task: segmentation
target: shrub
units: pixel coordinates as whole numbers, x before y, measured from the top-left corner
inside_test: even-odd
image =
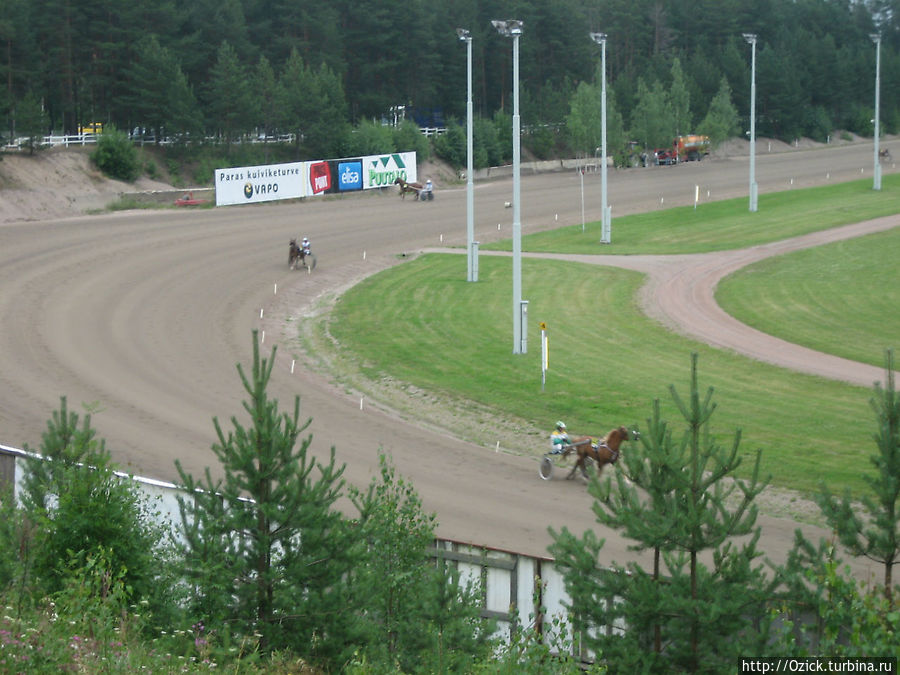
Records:
[[[140,163],[136,149],[126,134],[111,127],[100,135],[96,149],[90,156],[93,163],[105,174],[115,179],[132,182],[140,175]]]

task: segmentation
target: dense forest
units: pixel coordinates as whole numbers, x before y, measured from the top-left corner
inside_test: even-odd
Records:
[[[420,126],[440,126],[465,118],[468,58],[455,29],[466,28],[472,35],[474,108],[479,120],[512,114],[512,41],[496,33],[490,20],[515,18],[525,22],[520,42],[520,111],[526,135],[539,130],[551,137],[544,145],[560,144],[581,85],[598,85],[601,48],[587,37],[590,31],[606,32],[607,77],[611,124],[622,128],[615,140],[636,140],[645,148],[674,133],[693,133],[701,126],[718,94],[732,113],[734,134],[748,130],[752,49],[741,34],[756,33],[757,134],[789,140],[803,135],[824,141],[836,128],[871,137],[874,117],[876,53],[880,53],[882,131],[895,134],[900,125],[900,0],[540,0],[456,0],[446,3],[335,0],[327,3],[275,0],[4,0],[0,28],[1,107],[10,137],[36,127],[56,133],[75,133],[81,125],[98,121],[127,131],[142,127],[167,136],[215,138],[228,142],[247,134],[295,134],[305,142],[304,153],[339,155],[348,131],[361,124],[392,120],[399,107]],[[646,121],[652,110],[664,111],[668,127],[659,131]],[[882,35],[878,51],[871,35]]]

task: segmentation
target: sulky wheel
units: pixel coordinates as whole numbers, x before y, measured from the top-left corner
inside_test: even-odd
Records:
[[[540,477],[545,480],[549,480],[551,478],[553,467],[553,463],[549,456],[544,456],[541,461],[539,469]]]
[[[316,256],[312,253],[308,253],[304,258],[303,265],[310,271],[314,270],[316,266]]]

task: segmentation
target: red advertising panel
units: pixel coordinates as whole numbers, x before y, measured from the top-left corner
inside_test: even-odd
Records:
[[[311,194],[316,195],[331,191],[332,183],[332,176],[328,160],[309,164],[309,178]]]

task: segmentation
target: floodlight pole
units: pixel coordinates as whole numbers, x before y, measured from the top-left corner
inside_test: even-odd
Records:
[[[457,33],[460,40],[466,42],[467,48],[467,169],[466,173],[467,179],[467,282],[477,282],[477,264],[475,260],[476,252],[474,241],[474,196],[473,173],[473,111],[472,88],[472,38],[469,30],[458,28]]]
[[[513,116],[512,121],[513,143],[513,220],[512,228],[513,244],[513,355],[526,353],[527,337],[523,329],[526,321],[527,303],[522,300],[521,278],[522,272],[521,227],[520,148],[519,83],[519,38],[522,33],[523,22],[518,20],[493,20],[492,24],[501,35],[513,38]]]
[[[870,36],[876,46],[876,71],[875,94],[874,127],[874,155],[873,190],[881,190],[881,172],[879,142],[880,129],[879,122],[880,98],[880,52],[881,34],[873,34]]]
[[[743,37],[751,46],[752,57],[751,60],[751,92],[750,115],[750,155],[749,202],[749,212],[755,212],[758,210],[758,187],[755,178],[755,105],[756,93],[755,70],[757,34],[744,33]]]
[[[601,45],[601,65],[602,69],[601,86],[601,150],[602,154],[601,161],[601,206],[602,210],[601,243],[607,244],[611,243],[611,214],[607,203],[607,117],[606,94],[606,47],[607,35],[603,33],[590,33],[591,39],[596,43]]]

